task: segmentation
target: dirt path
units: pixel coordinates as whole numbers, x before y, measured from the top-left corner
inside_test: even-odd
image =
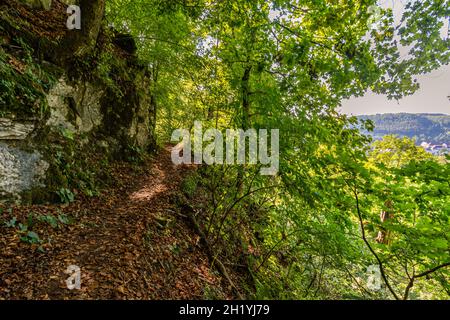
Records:
[[[211,268],[206,254],[199,244],[198,237],[179,215],[180,211],[175,200],[183,176],[189,169],[185,167],[175,167],[170,160],[170,149],[165,149],[148,164],[142,173],[136,174],[129,167],[123,166],[117,169],[114,174],[118,183],[100,197],[77,201],[69,206],[24,206],[14,207],[12,213],[4,213],[0,229],[0,299],[200,299],[205,297],[205,292],[220,290],[222,280]],[[74,217],[74,223],[54,229],[39,221],[33,228],[43,241],[44,253],[37,251],[37,246],[21,242],[18,229],[6,227],[3,222],[12,216],[17,216],[18,221],[25,221],[30,213],[36,216],[50,214],[56,216],[63,213]],[[65,280],[69,277],[64,272],[71,265],[79,266],[81,270],[81,289],[68,290]]]

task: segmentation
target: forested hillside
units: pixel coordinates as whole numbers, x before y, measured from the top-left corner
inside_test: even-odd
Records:
[[[373,122],[338,112],[343,100],[370,91],[396,100],[414,93],[420,88],[416,78],[450,62],[450,39],[443,36],[444,22],[450,14],[450,0],[408,0],[399,20],[375,0],[194,0],[0,0],[0,299],[220,299],[367,300],[450,299],[450,156],[433,156],[406,137],[387,136],[376,142],[363,133],[373,130]],[[448,126],[448,117],[425,115],[374,116],[373,120],[387,132],[395,128],[408,136],[416,132],[438,138]]]
[[[376,139],[381,139],[384,135],[394,134],[411,138],[415,138],[418,144],[425,142],[435,144],[450,144],[450,115],[438,114],[416,114],[401,113],[397,114],[383,114],[358,116],[359,119],[364,120],[371,120],[374,124],[374,130],[370,134]]]

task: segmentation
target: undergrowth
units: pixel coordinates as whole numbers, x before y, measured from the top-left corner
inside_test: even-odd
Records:
[[[43,117],[48,110],[45,94],[52,86],[56,79],[50,73],[43,69],[41,65],[35,62],[33,55],[33,50],[23,41],[18,37],[14,41],[16,52],[11,53],[0,47],[0,115],[5,116],[11,114],[18,115],[24,117]]]

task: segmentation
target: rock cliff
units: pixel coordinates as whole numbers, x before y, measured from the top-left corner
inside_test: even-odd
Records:
[[[0,8],[0,198],[34,202],[51,200],[63,188],[73,188],[91,193],[89,186],[99,179],[92,171],[92,160],[109,161],[113,159],[126,159],[132,153],[154,148],[155,111],[151,104],[150,75],[147,67],[140,62],[134,53],[127,52],[115,44],[115,32],[102,25],[95,50],[87,54],[60,61],[57,56],[64,38],[69,31],[65,29],[66,5],[60,1],[15,1],[7,0]],[[43,22],[39,12],[43,10],[51,10],[45,17],[54,17]]]

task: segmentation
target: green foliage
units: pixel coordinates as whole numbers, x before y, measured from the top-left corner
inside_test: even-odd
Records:
[[[21,233],[27,232],[28,228],[28,225],[26,224],[19,223],[18,226],[19,232],[23,232]]]
[[[69,225],[72,224],[72,219],[66,215],[62,214],[59,214],[58,216],[58,220],[61,224],[65,225]]]
[[[50,73],[43,69],[40,64],[35,63],[33,56],[33,51],[22,39],[18,38],[14,40],[22,48],[23,52],[19,55],[8,53],[0,46],[0,112],[4,115],[12,113],[24,116],[43,116],[47,110],[45,94],[51,87],[55,80]]]
[[[14,217],[9,220],[10,221],[5,222],[5,226],[9,228],[14,228],[16,227],[17,219],[18,218]]]
[[[408,1],[401,21],[396,26],[392,10],[382,9],[378,28],[371,28],[371,9],[377,0],[337,1],[262,0],[196,1],[194,6],[188,1],[134,0],[112,0],[107,2],[106,18],[116,31],[132,35],[138,43],[138,58],[131,56],[128,62],[116,58],[116,50],[102,42],[91,56],[75,61],[74,69],[88,77],[94,74],[108,87],[104,105],[109,118],[127,121],[122,104],[133,103],[127,100],[139,75],[129,72],[149,68],[150,75],[148,108],[158,114],[157,133],[161,144],[169,141],[174,128],[192,129],[194,120],[201,120],[205,126],[223,131],[229,128],[280,129],[280,166],[278,174],[272,177],[260,176],[258,166],[203,166],[182,183],[182,191],[191,199],[202,230],[217,256],[237,271],[248,270],[252,279],[239,279],[239,287],[247,289],[247,296],[259,299],[400,299],[449,298],[450,211],[449,158],[438,160],[416,146],[412,139],[420,129],[424,134],[417,139],[447,139],[448,120],[444,117],[398,115],[355,118],[340,114],[338,109],[343,99],[362,95],[369,90],[396,99],[414,93],[419,87],[416,77],[450,62],[449,39],[441,36],[442,21],[449,16],[450,1],[420,0]],[[21,43],[24,53],[19,58],[0,48],[0,102],[2,115],[20,108],[26,116],[44,113],[43,95],[52,81],[33,61],[31,50]],[[55,162],[51,169],[59,183],[49,184],[65,204],[74,201],[75,189],[93,196],[99,179],[86,159],[79,159],[80,149],[74,142],[80,138],[66,129],[61,129],[50,153]],[[29,216],[26,223],[18,223],[14,217],[5,223],[7,227],[18,228],[22,242],[40,244],[39,236],[32,231],[33,217]],[[383,273],[382,287],[373,291],[367,285],[367,268],[377,265]],[[397,127],[406,138],[388,136],[371,144],[372,139],[361,133],[373,130],[373,123],[374,119],[376,133],[384,135]],[[132,145],[123,153],[126,160],[141,164],[144,151]],[[53,227],[70,223],[68,216],[61,215],[38,218]],[[172,221],[159,217],[156,225],[167,231]],[[206,287],[205,298],[214,298],[220,295]],[[181,254],[180,246],[170,246],[172,254]],[[104,128],[111,131],[118,124],[113,121]],[[149,231],[144,238],[149,245],[153,234]],[[114,36],[104,29],[103,37]]]
[[[384,152],[373,153],[368,166],[373,168],[373,181],[370,187],[370,192],[366,191],[360,203],[366,206],[361,209],[368,226],[373,225],[377,229],[382,228],[388,236],[387,244],[372,244],[390,278],[394,292],[400,297],[408,297],[409,292],[406,284],[409,282],[414,285],[416,298],[432,293],[435,298],[445,296],[446,286],[442,286],[450,274],[446,267],[448,260],[448,237],[450,230],[449,209],[447,204],[450,200],[450,187],[448,180],[450,167],[449,162],[440,163],[433,157],[415,152],[414,141],[390,137],[378,145],[394,143],[402,148],[393,149],[387,160]],[[381,223],[377,214],[380,210],[389,211],[391,215],[389,219]],[[436,270],[428,275],[425,282],[423,275],[430,270]]]
[[[12,217],[10,220],[5,222],[5,226],[8,228],[12,228],[16,229],[19,235],[19,239],[23,242],[29,244],[41,244],[42,242],[39,236],[36,232],[32,231],[32,229],[35,224],[33,217],[33,213],[30,213],[27,217],[26,222],[19,222],[16,217]]]
[[[97,66],[96,66],[98,74],[101,80],[119,97],[123,97],[124,93],[122,91],[120,87],[115,79],[116,78],[114,74],[116,69],[124,68],[124,65],[117,65],[121,62],[115,56],[115,54],[110,47],[108,49],[101,52],[99,60]]]
[[[48,224],[50,226],[55,229],[61,226],[62,225],[68,225],[72,224],[72,219],[67,216],[67,215],[60,213],[56,216],[52,215],[43,215],[38,217],[38,221]]]
[[[61,127],[50,133],[49,140],[50,143],[46,144],[46,153],[53,160],[51,165],[46,183],[48,189],[54,193],[55,197],[52,201],[59,200],[64,203],[68,203],[73,202],[75,194],[79,191],[88,196],[97,196],[100,188],[107,182],[108,174],[108,163],[107,154],[98,152],[89,145],[83,145],[80,141],[91,138],[83,134],[76,134],[69,129]]]
[[[182,184],[181,189],[185,194],[187,196],[190,198],[192,198],[194,196],[197,189],[197,183],[200,178],[199,176],[195,174],[190,174],[192,175],[188,175],[183,181]]]
[[[25,236],[20,237],[20,240],[23,242],[30,244],[39,244],[42,242],[38,235],[38,234],[32,231],[28,231]]]
[[[417,162],[434,159],[433,156],[425,151],[422,147],[416,146],[415,141],[406,137],[400,138],[389,134],[382,139],[373,143],[373,148],[370,154],[370,161],[375,163],[382,164],[389,167],[401,167],[407,164],[413,160]]]
[[[71,141],[75,140],[74,139],[74,132],[73,132],[70,130],[66,128],[62,127],[60,127],[60,130],[62,137]]]
[[[257,166],[210,166],[201,168],[195,184],[192,177],[183,183],[183,191],[189,196],[197,189],[195,207],[202,228],[218,257],[250,270],[255,291],[246,293],[257,298],[308,299],[446,298],[449,293],[448,255],[449,235],[448,161],[438,161],[414,145],[413,140],[390,137],[371,146],[371,139],[359,131],[373,129],[372,122],[342,115],[337,111],[343,99],[362,95],[369,90],[397,99],[415,92],[419,88],[416,76],[450,62],[449,39],[440,37],[441,21],[449,15],[449,1],[409,1],[400,23],[395,25],[392,10],[382,9],[378,28],[370,28],[371,8],[377,1],[331,1],[261,0],[199,1],[193,6],[181,1],[108,1],[107,18],[119,31],[132,34],[137,40],[139,56],[151,69],[151,108],[156,108],[159,122],[156,132],[163,142],[168,141],[174,128],[192,129],[193,120],[202,120],[205,125],[222,131],[228,128],[280,129],[280,169],[278,175],[269,178],[259,175]],[[373,265],[381,267],[385,274],[379,291],[367,288],[367,268]],[[416,127],[415,120],[402,115],[406,134]],[[393,218],[380,221],[380,212],[392,212]],[[426,117],[420,120],[420,126],[437,120]],[[401,54],[399,43],[409,50],[408,55]],[[100,65],[106,78],[112,71]],[[376,241],[381,231],[386,241]],[[434,134],[436,128],[432,127],[424,134]]]
[[[214,286],[213,286],[206,284],[203,290],[203,299],[206,300],[223,300],[225,299],[225,295]]]
[[[61,189],[57,191],[58,196],[59,196],[62,203],[70,203],[74,201],[74,195],[72,191],[66,188],[61,188]]]
[[[46,241],[37,233],[37,230],[42,231],[42,224],[45,224],[49,226],[54,229],[61,228],[64,226],[69,225],[73,223],[73,218],[63,213],[58,211],[57,215],[48,214],[44,215],[37,215],[36,213],[30,212],[25,220],[19,221],[17,217],[13,217],[8,220],[4,223],[5,227],[14,229],[17,234],[20,241],[27,244],[35,246],[39,252],[45,252],[43,245]],[[9,211],[9,215],[11,215],[13,211]]]
[[[40,216],[38,219],[39,221],[44,222],[50,225],[51,227],[56,229],[58,226],[58,219],[51,215],[46,215],[44,216]]]

